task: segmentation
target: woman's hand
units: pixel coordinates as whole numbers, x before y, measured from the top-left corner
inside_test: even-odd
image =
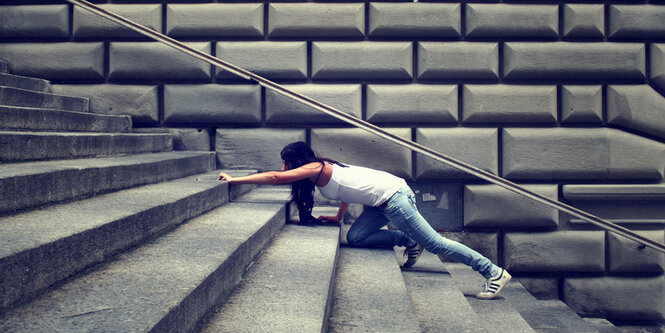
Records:
[[[232,182],[230,181],[234,178],[233,177],[226,173],[222,172],[219,175],[218,180],[226,180],[228,182]]]
[[[335,216],[319,216],[318,219],[319,220],[322,222],[327,223],[339,223],[341,219],[339,217]]]

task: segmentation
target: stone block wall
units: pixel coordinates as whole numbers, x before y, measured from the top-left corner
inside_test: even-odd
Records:
[[[665,16],[663,1],[457,1],[394,2],[208,1],[99,1],[102,7],[334,107],[482,169],[631,228],[661,242],[665,239]],[[433,226],[462,225],[464,232],[445,233],[450,237],[460,239],[501,263],[538,295],[561,298],[583,315],[608,317],[613,320],[664,320],[665,312],[664,259],[662,255],[473,177],[402,149],[284,97],[177,52],[62,1],[5,0],[0,7],[0,59],[10,63],[12,73],[51,79],[55,93],[89,97],[91,113],[129,114],[140,131],[170,131],[178,134],[177,149],[216,150],[219,168],[280,169],[279,150],[288,142],[305,139],[323,156],[386,170],[419,184],[433,184],[440,192],[419,191],[419,202],[455,197],[462,205],[438,205],[461,211],[445,215],[460,220]],[[441,190],[458,189],[439,196]]]

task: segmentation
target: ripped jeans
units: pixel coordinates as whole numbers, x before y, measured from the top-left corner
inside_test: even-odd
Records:
[[[445,238],[436,232],[417,210],[415,194],[407,185],[394,194],[386,203],[385,207],[365,207],[364,211],[352,225],[347,235],[347,239],[350,245],[361,247],[381,247],[408,246],[414,240],[431,253],[439,254],[470,266],[486,278],[500,274],[500,268],[492,263],[489,259],[472,249],[461,243]],[[386,230],[382,228],[390,222],[400,230]]]

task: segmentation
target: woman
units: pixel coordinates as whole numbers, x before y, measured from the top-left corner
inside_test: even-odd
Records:
[[[470,266],[486,278],[484,290],[475,296],[482,299],[493,299],[511,279],[510,274],[477,252],[460,243],[445,238],[438,234],[420,214],[415,205],[415,195],[403,179],[382,171],[356,166],[347,165],[328,159],[318,158],[305,142],[294,142],[284,147],[281,153],[283,164],[281,171],[267,172],[240,177],[233,177],[223,172],[219,174],[219,180],[225,180],[231,184],[266,184],[271,185],[291,183],[292,197],[298,206],[302,223],[311,218],[314,188],[318,187],[322,195],[327,198],[341,201],[337,216],[319,216],[321,222],[340,222],[351,202],[365,205],[365,209],[350,228],[347,237],[349,245],[367,247],[382,247],[405,246],[407,259],[403,267],[411,267],[418,259],[424,248],[430,252],[452,258]],[[391,221],[399,230],[389,230],[381,229]]]

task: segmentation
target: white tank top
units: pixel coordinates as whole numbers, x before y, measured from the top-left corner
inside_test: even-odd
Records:
[[[318,187],[322,195],[328,199],[339,200],[349,203],[356,203],[374,207],[382,204],[389,199],[396,192],[407,185],[404,179],[398,177],[386,172],[358,166],[348,165],[345,168],[337,164],[332,164],[332,175],[330,180],[326,186]]]

